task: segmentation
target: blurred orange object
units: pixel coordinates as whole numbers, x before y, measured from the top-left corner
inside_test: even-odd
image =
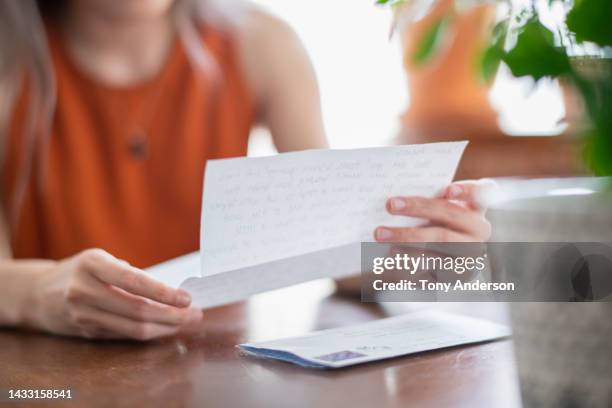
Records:
[[[496,5],[483,2],[459,13],[455,6],[455,0],[435,0],[430,11],[421,19],[398,28],[401,35],[404,65],[407,74],[410,97],[410,105],[401,118],[401,129],[398,142],[406,144],[453,140],[469,140],[470,142],[458,171],[457,178],[470,178],[512,176],[549,176],[572,175],[585,172],[580,159],[578,144],[567,135],[555,137],[512,137],[504,134],[498,125],[498,115],[488,100],[490,84],[480,80],[478,73],[479,58],[489,39],[488,33],[495,21]],[[449,16],[449,22],[440,41],[429,60],[422,64],[415,64],[414,56],[433,25],[444,16]],[[405,11],[401,5],[396,11],[396,21],[402,22],[401,13]]]
[[[401,119],[405,132],[422,137],[433,135],[450,139],[462,139],[488,136],[492,133],[500,133],[497,123],[497,114],[491,106],[488,99],[489,85],[480,81],[477,76],[478,60],[481,51],[487,44],[487,33],[494,21],[496,6],[491,4],[478,5],[460,14],[456,11],[453,0],[438,0],[424,18],[404,28],[401,32],[404,57],[404,65],[407,72],[410,97],[410,106]],[[440,44],[431,59],[422,65],[418,65],[413,62],[413,56],[433,23],[445,15],[452,17]]]

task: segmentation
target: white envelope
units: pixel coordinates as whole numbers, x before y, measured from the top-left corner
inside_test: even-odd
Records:
[[[264,342],[242,344],[238,346],[244,353],[260,357],[280,360],[311,368],[338,368],[426,351],[493,340],[510,336],[511,332],[508,327],[480,319],[443,312],[426,310],[399,316],[382,319],[360,324],[315,332],[305,336]]]

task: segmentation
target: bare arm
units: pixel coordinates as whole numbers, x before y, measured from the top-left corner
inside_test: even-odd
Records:
[[[28,319],[31,303],[32,282],[36,280],[44,271],[53,265],[54,261],[38,260],[26,260],[18,261],[7,259],[3,259],[0,263],[0,280],[2,284],[0,287],[0,326],[29,326]]]
[[[0,286],[0,326],[5,326],[26,325],[28,309],[30,300],[31,284],[43,271],[53,265],[54,261],[40,260],[27,260],[17,261],[12,259],[10,244],[10,237],[7,219],[4,210],[0,208],[0,282],[3,282]]]
[[[318,148],[324,148],[328,146],[323,126],[318,85],[312,64],[300,40],[293,30],[284,22],[258,9],[253,9],[238,35],[238,48],[244,72],[256,99],[260,122],[270,130],[276,147],[280,152]]]

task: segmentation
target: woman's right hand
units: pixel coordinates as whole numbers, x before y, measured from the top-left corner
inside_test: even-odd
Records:
[[[96,338],[124,338],[144,341],[175,334],[185,325],[198,323],[202,318],[202,310],[189,307],[191,299],[186,291],[168,287],[152,279],[141,271],[99,249],[90,249],[54,264],[47,270],[37,276],[33,291],[27,320],[30,325],[40,329],[58,334]]]

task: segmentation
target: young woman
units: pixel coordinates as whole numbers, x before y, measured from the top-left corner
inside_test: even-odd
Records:
[[[297,37],[283,22],[249,5],[229,1],[157,0],[23,0],[0,3],[0,127],[2,139],[2,259],[0,266],[0,324],[32,328],[53,333],[98,338],[132,338],[144,340],[170,335],[203,317],[200,311],[189,307],[189,294],[161,285],[146,277],[139,269],[197,249],[202,175],[206,159],[245,155],[250,127],[259,122],[269,127],[279,151],[326,147],[315,76],[307,56]],[[418,216],[432,221],[424,228],[379,228],[373,233],[378,241],[480,241],[488,238],[489,226],[473,197],[478,184],[452,184],[441,198],[391,197],[387,209],[398,216]]]

